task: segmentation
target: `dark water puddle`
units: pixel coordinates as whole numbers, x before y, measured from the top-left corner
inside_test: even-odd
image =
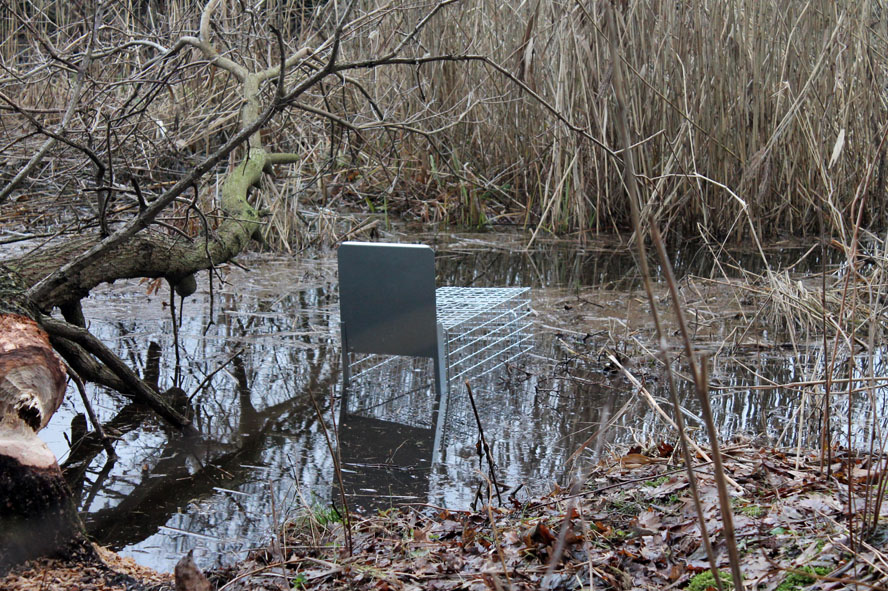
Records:
[[[116,462],[107,462],[103,450],[84,431],[80,399],[70,395],[42,436],[59,458],[81,504],[90,531],[98,541],[157,569],[168,570],[191,548],[202,566],[232,561],[249,548],[264,545],[284,520],[311,510],[326,516],[331,503],[340,506],[327,439],[333,436],[330,408],[339,392],[340,371],[338,305],[335,252],[310,252],[299,258],[251,256],[240,259],[248,270],[226,267],[210,294],[206,275],[200,279],[201,290],[183,303],[177,367],[166,285],[153,294],[147,284],[128,283],[98,290],[83,306],[92,331],[144,374],[154,371],[148,344],[156,343],[159,388],[180,387],[191,402],[202,441],[183,442],[165,426],[118,395],[94,388],[89,395],[107,430],[118,435]],[[612,351],[638,376],[668,413],[662,372],[639,349],[639,326],[646,316],[633,256],[615,244],[577,245],[545,242],[524,253],[521,235],[452,235],[414,239],[436,244],[438,285],[534,287],[535,335],[533,352],[514,365],[472,383],[474,398],[503,483],[526,494],[542,492],[576,472],[565,461],[597,428],[603,414],[617,418],[606,443],[648,442],[672,436],[605,355]],[[390,403],[371,415],[347,417],[341,428],[343,479],[353,507],[382,508],[399,501],[462,509],[474,501],[480,482],[476,424],[464,389],[454,393],[444,432],[436,434],[428,422],[429,388],[406,388],[398,379],[430,380],[427,368],[409,366],[379,384],[392,392]],[[777,438],[789,426],[784,444],[794,443],[804,389],[756,390],[770,381],[803,382],[819,367],[816,349],[793,354],[773,349],[742,352],[713,366],[713,406],[726,438],[739,433]],[[678,274],[705,276],[721,273],[706,250],[690,248],[676,253]],[[802,247],[774,250],[771,267],[819,268],[819,261]],[[722,257],[753,269],[762,267],[753,254],[733,253]],[[682,394],[692,429],[701,427],[687,385]],[[868,407],[853,410],[863,438]],[[803,426],[815,420],[808,401],[800,413]],[[316,407],[321,407],[325,422],[318,421]]]

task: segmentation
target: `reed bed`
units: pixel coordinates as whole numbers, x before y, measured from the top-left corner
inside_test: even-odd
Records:
[[[428,55],[483,56],[487,59],[355,70],[318,88],[287,116],[277,118],[262,136],[271,148],[298,151],[306,157],[262,197],[275,214],[267,236],[279,246],[310,230],[299,213],[321,207],[413,216],[424,221],[466,225],[521,224],[542,232],[607,232],[630,227],[619,145],[613,130],[612,56],[602,4],[546,0],[505,4],[488,0],[448,3],[437,11],[403,52],[407,57]],[[656,218],[667,236],[704,234],[721,238],[818,233],[821,215],[829,233],[849,240],[849,209],[870,162],[876,166],[860,197],[863,228],[884,225],[884,157],[879,144],[884,133],[886,21],[878,2],[654,2],[649,0],[618,3],[616,56],[626,70],[627,119],[636,155],[636,173],[646,192],[641,219]],[[188,52],[172,62],[151,63],[159,49],[196,30],[200,6],[194,3],[118,2],[103,7],[88,84],[68,133],[108,146],[131,175],[174,176],[236,129],[239,99],[224,75]],[[65,109],[75,69],[87,48],[91,6],[45,0],[36,2],[8,2],[0,6],[4,92],[50,129]],[[224,52],[250,66],[274,64],[277,59],[270,24],[280,29],[288,49],[316,45],[332,31],[335,4],[271,1],[246,12],[241,5],[222,3],[213,24]],[[358,1],[343,39],[342,59],[359,60],[389,51],[436,6],[433,2],[398,5]],[[5,181],[42,138],[23,117],[4,116]],[[83,164],[83,156],[67,147],[57,148],[54,168],[32,175],[32,194],[40,184],[61,194],[73,188],[57,181]],[[110,144],[101,137],[108,117],[113,125]]]

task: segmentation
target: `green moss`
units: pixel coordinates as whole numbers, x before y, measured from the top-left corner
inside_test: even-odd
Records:
[[[610,503],[610,507],[613,512],[628,516],[636,516],[644,510],[644,507],[632,498],[627,496],[622,496],[619,498],[615,499]]]
[[[799,572],[795,572],[789,574],[783,582],[777,587],[775,591],[797,591],[816,582],[815,577]],[[806,573],[823,576],[830,572],[829,567],[821,566],[812,567],[810,566],[805,566],[798,569]]]
[[[332,507],[316,507],[313,512],[313,516],[317,523],[323,526],[332,523],[337,523],[342,521],[342,517],[336,509]]]
[[[650,487],[656,487],[661,485],[668,481],[668,476],[661,476],[661,477],[645,482],[644,485]]]
[[[739,509],[739,513],[752,518],[760,518],[766,514],[766,510],[760,505],[751,504],[742,507]]]
[[[696,574],[690,581],[687,587],[687,591],[706,591],[712,589],[717,589],[714,577],[710,569]],[[730,573],[722,571],[718,571],[722,584],[723,591],[729,591],[733,589],[733,583]]]
[[[311,507],[307,508],[288,522],[287,526],[294,530],[307,530],[314,526],[324,527],[330,524],[342,521],[342,517],[336,509],[331,507],[326,507],[320,504],[316,504]]]

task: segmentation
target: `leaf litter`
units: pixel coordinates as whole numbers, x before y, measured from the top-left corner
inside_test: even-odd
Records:
[[[628,589],[714,589],[684,466],[677,462],[668,444],[608,456],[590,470],[578,495],[560,487],[539,498],[507,498],[502,506],[487,505],[476,511],[457,511],[416,504],[399,506],[373,515],[352,515],[353,553],[345,552],[343,523],[287,522],[271,545],[251,553],[241,562],[206,573],[216,589],[230,591],[254,590],[347,589],[380,591],[429,589],[435,591]],[[882,524],[861,536],[863,511],[872,511],[875,487],[867,483],[866,464],[837,450],[829,476],[815,451],[799,455],[741,444],[724,449],[726,471],[743,489],[733,491],[732,510],[746,588],[764,591],[791,591],[815,585],[818,589],[888,589],[888,528]],[[20,564],[0,581],[0,588],[12,590],[69,588],[70,582],[79,581],[83,588],[172,590],[170,577],[120,560],[108,551],[102,555],[108,570],[127,575],[113,582],[104,574],[89,585],[84,577],[89,571],[66,563],[63,571],[49,559]],[[712,465],[699,460],[695,470],[706,523],[722,574],[729,572]],[[849,475],[853,518],[848,520]],[[888,509],[881,507],[879,517],[888,517]]]
[[[673,458],[669,444],[646,450],[634,449],[623,455],[613,454],[591,469],[579,496],[559,487],[540,498],[510,499],[501,506],[486,506],[477,511],[456,511],[421,505],[403,505],[378,514],[352,517],[353,553],[344,550],[344,524],[333,522],[320,531],[288,523],[278,544],[256,551],[240,564],[215,571],[211,576],[222,590],[262,589],[467,590],[683,589],[709,568],[684,467]],[[725,449],[726,471],[743,489],[733,491],[733,516],[746,588],[767,591],[797,589],[816,582],[819,589],[839,589],[856,582],[862,588],[880,588],[888,576],[888,561],[883,551],[888,532],[877,528],[861,538],[863,510],[872,511],[873,500],[867,503],[866,467],[849,456],[831,466],[829,478],[816,452],[798,455],[740,444]],[[695,469],[701,501],[720,569],[726,572],[729,566],[722,533],[721,516],[711,464],[701,462]],[[851,477],[852,521],[848,519],[849,473]],[[564,551],[556,557],[560,541]]]

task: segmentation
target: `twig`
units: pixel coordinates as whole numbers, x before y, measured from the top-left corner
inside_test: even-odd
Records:
[[[509,575],[504,553],[500,542],[494,514],[491,505],[489,494],[491,484],[488,480],[488,501],[486,504],[487,513],[490,521],[492,535],[499,560],[503,569],[503,573],[505,577],[510,590],[512,589],[512,583]],[[498,493],[498,488],[494,480],[493,486]],[[482,472],[482,477],[486,478]]]
[[[481,421],[475,403],[471,387],[467,379],[465,384],[476,422],[479,432],[479,447],[478,452],[479,458],[486,457],[489,468],[489,472],[499,504],[502,505],[502,500],[500,494],[499,486],[496,476],[495,465],[490,448],[485,438]]]
[[[679,431],[678,425],[662,408],[635,375],[622,365],[612,354],[608,354],[609,361],[614,364],[639,391],[653,410],[659,414],[671,427]],[[707,462],[713,462],[709,455],[695,442],[691,439],[688,439],[688,443],[695,452]],[[729,483],[739,491],[745,490],[742,486],[730,477],[727,477]],[[680,414],[680,411],[676,410],[676,415]]]
[[[559,534],[546,571],[546,577],[552,577],[558,564],[563,556],[567,541],[567,534],[572,528],[572,521],[575,508],[575,501],[585,479],[585,474],[583,478],[574,478],[571,484],[567,505]],[[609,417],[611,402],[609,401],[602,411],[599,429],[596,433],[597,439],[593,457],[598,457],[604,441],[603,437],[606,427],[610,425]]]
[[[87,70],[91,64],[96,34],[101,20],[102,6],[99,2],[94,13],[87,51],[78,69],[73,91],[64,115],[59,124],[58,135],[63,135],[78,103],[82,92]],[[24,168],[0,191],[0,204],[4,203],[7,198],[18,186],[36,167],[56,142],[56,138],[50,136],[31,158]]]
[[[349,555],[352,555],[353,548],[351,519],[343,480],[338,446],[334,446],[323,418],[323,414],[315,396],[313,389],[309,388],[309,395],[316,412],[317,417],[324,436],[327,447],[331,454],[334,464],[334,472],[338,482],[340,491],[340,499],[343,504],[343,511],[342,516],[345,527],[344,528],[346,548]]]
[[[695,389],[709,436],[721,512],[725,540],[731,564],[732,576],[736,591],[743,591],[742,575],[740,571],[740,559],[733,525],[732,508],[727,485],[731,479],[727,475],[723,466],[718,438],[718,432],[713,419],[708,394],[708,374],[705,357],[698,366],[681,308],[675,280],[670,263],[656,224],[651,224],[651,232],[661,263],[662,271],[666,279],[685,349],[685,353],[695,382]]]
[[[66,363],[67,372],[74,382],[82,400],[88,416],[108,455],[109,459],[113,459],[117,457],[116,453],[110,440],[105,433],[94,411],[86,393],[83,381],[74,369],[70,365]]]

